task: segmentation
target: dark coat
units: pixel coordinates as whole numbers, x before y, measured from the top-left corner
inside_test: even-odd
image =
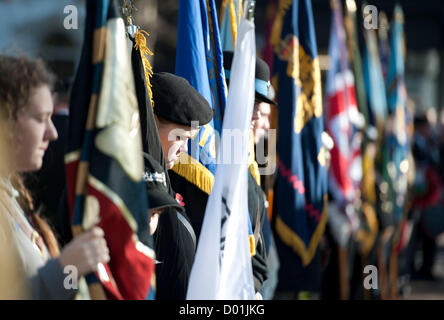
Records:
[[[256,244],[256,255],[252,257],[253,275],[255,290],[259,291],[263,283],[267,278],[266,254],[261,227],[263,224],[266,213],[263,191],[250,174],[248,176],[248,207],[253,230],[256,230],[258,240]],[[173,171],[169,170],[170,181],[174,190],[182,195],[185,203],[186,214],[195,232],[198,241],[203,221],[208,195],[193,184]],[[256,224],[259,220],[259,225]]]

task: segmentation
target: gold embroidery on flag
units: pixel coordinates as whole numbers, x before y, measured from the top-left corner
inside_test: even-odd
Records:
[[[322,215],[320,220],[310,240],[309,244],[307,248],[303,240],[281,219],[279,215],[277,215],[276,220],[276,230],[279,236],[285,244],[291,247],[295,253],[299,255],[302,261],[302,265],[305,267],[310,264],[315,254],[320,240],[324,232],[327,220],[327,207],[328,197],[326,194],[324,197],[324,203]]]
[[[322,99],[321,80],[320,67],[318,58],[313,59],[310,55],[306,53],[302,46],[299,45],[299,63],[294,62],[291,69],[287,69],[287,75],[295,79],[297,85],[300,90],[297,101],[294,122],[294,130],[296,134],[300,133],[308,121],[314,116],[318,118],[322,116]],[[289,63],[289,68],[292,65]]]
[[[280,0],[279,2],[277,14],[272,29],[270,40],[271,45],[274,47],[275,51],[277,51],[281,38],[283,23],[284,16],[287,10],[289,9],[293,2],[293,0]]]
[[[299,91],[297,94],[296,108],[294,120],[294,130],[296,134],[300,133],[308,121],[314,116],[318,118],[322,116],[322,100],[321,77],[319,59],[311,57],[300,44],[298,38],[292,34],[288,34],[285,38],[276,44],[275,51],[278,57],[282,60],[287,61],[287,76],[293,79]]]
[[[207,141],[209,136],[213,133],[214,130],[213,129],[209,124],[205,124],[207,125],[204,125],[204,130],[203,135],[200,141],[199,142],[199,146],[204,147]]]

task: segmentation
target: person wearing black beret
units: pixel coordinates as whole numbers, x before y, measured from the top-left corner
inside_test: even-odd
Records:
[[[177,191],[171,177],[175,173],[171,169],[178,160],[181,152],[186,153],[188,140],[194,137],[198,132],[200,127],[210,122],[213,116],[212,109],[205,99],[194,89],[186,79],[169,73],[154,73],[151,79],[154,118],[164,157],[160,156],[165,162],[166,175],[169,185],[169,194],[184,205],[182,196]],[[188,215],[188,208],[179,211],[177,207],[169,206],[159,215],[157,228],[153,234],[155,244],[156,258],[160,263],[156,264],[156,299],[161,300],[165,299],[184,300],[186,296],[187,287],[197,244],[196,234]],[[151,202],[150,195],[148,194],[150,208],[154,209],[152,223],[154,228],[157,217],[154,213],[159,212],[156,208],[156,204]]]
[[[159,134],[166,160],[166,165],[168,169],[172,168],[174,164],[179,158],[180,152],[187,152],[187,145],[188,139],[192,138],[197,134],[199,127],[204,125],[210,122],[213,116],[213,112],[206,99],[195,90],[186,79],[166,72],[162,72],[154,74],[151,80],[153,95],[154,105],[153,109]]]

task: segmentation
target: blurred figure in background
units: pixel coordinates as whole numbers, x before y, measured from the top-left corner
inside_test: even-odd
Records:
[[[420,115],[415,118],[414,122],[415,130],[413,138],[413,154],[415,161],[415,178],[413,186],[413,193],[411,217],[414,222],[414,230],[410,245],[410,267],[414,278],[425,280],[433,280],[432,269],[436,251],[435,237],[438,235],[432,230],[439,225],[439,221],[443,220],[442,213],[434,209],[442,203],[442,183],[439,171],[439,163],[440,159],[438,149],[438,143],[435,130],[435,122],[425,115]],[[422,252],[422,264],[416,271],[415,260],[416,249],[419,244]]]

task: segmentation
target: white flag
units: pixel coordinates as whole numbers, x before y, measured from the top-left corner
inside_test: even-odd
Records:
[[[254,86],[256,53],[254,23],[243,18],[240,24],[238,36],[230,74],[230,80],[227,103],[224,115],[222,134],[213,189],[208,200],[194,263],[192,268],[188,286],[187,299],[222,299],[226,300],[245,299],[254,299],[254,289],[248,233],[248,196],[247,167],[249,132],[254,102]]]

